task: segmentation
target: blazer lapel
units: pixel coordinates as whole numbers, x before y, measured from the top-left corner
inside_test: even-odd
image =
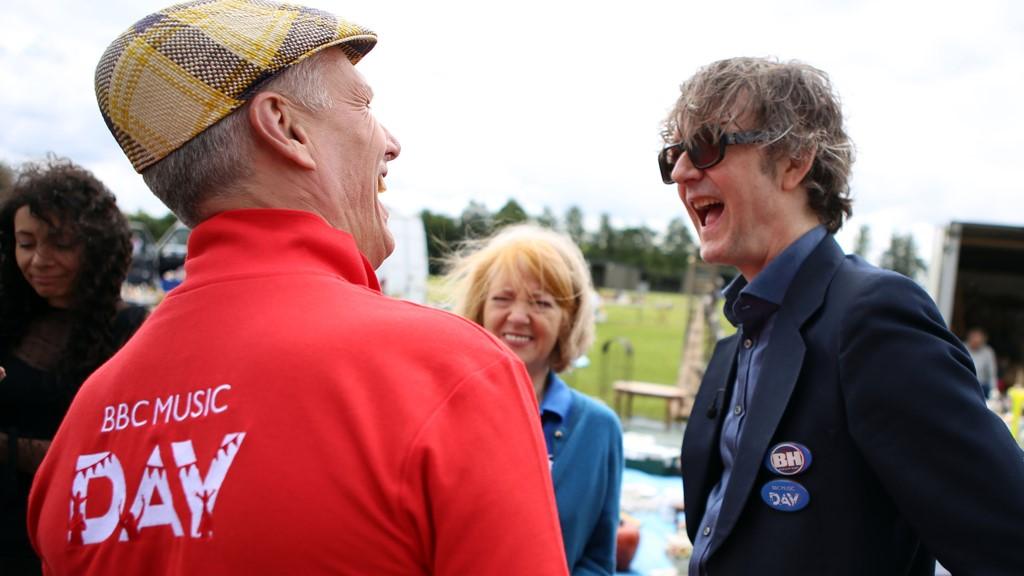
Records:
[[[804,323],[823,304],[828,285],[845,256],[830,234],[824,238],[803,264],[793,280],[776,317],[755,391],[747,411],[735,464],[725,495],[709,554],[714,552],[721,545],[733,528],[750,495],[760,467],[776,429],[788,404],[801,370],[806,349],[800,330]]]
[[[719,451],[719,434],[728,403],[733,376],[738,339],[738,335],[732,335],[717,343],[695,399],[687,424],[682,445],[680,464],[684,487],[685,510],[687,517],[687,528],[692,541],[703,515],[708,495],[720,475],[721,465]]]

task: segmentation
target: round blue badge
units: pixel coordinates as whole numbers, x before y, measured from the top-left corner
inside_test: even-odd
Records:
[[[772,447],[766,455],[765,466],[773,473],[786,476],[791,476],[799,474],[807,470],[812,462],[811,451],[801,444],[790,442],[783,442]]]
[[[808,491],[799,483],[789,480],[771,480],[761,488],[761,499],[770,507],[776,510],[786,512],[793,512],[801,510],[809,504],[810,497]]]

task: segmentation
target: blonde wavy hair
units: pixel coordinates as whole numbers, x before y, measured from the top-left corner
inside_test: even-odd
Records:
[[[568,236],[529,223],[506,227],[487,239],[466,243],[456,255],[449,259],[446,280],[452,296],[452,311],[483,326],[483,312],[487,294],[496,278],[506,273],[521,286],[528,278],[535,279],[543,290],[551,294],[565,313],[551,360],[551,367],[556,372],[564,371],[589,348],[594,338],[594,312],[591,297],[593,289],[589,268],[580,250]]]

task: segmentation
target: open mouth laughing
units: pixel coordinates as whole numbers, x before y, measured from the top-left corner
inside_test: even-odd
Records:
[[[511,333],[506,332],[502,334],[502,338],[508,342],[512,344],[525,344],[531,342],[533,339],[533,337],[527,335]]]
[[[724,210],[725,205],[722,201],[714,198],[706,197],[691,200],[691,205],[694,211],[697,215],[702,227],[707,227],[713,225],[721,215]]]

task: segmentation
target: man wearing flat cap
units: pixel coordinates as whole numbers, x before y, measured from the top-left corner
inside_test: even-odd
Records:
[[[35,480],[27,521],[47,574],[566,574],[566,569],[545,449],[530,381],[521,363],[476,325],[442,312],[381,296],[374,270],[394,248],[377,195],[400,146],[369,111],[372,91],[354,66],[377,42],[373,32],[316,10],[255,0],[208,0],[176,5],[142,19],[112,43],[97,66],[96,87],[101,112],[114,137],[155,194],[184,222],[193,227],[184,283],[168,295],[129,344],[82,386]]]
[[[844,254],[832,236],[851,213],[849,181],[853,152],[837,97],[825,72],[802,63],[759,58],[734,58],[708,64],[686,82],[665,127],[666,146],[659,157],[662,180],[675,186],[700,237],[705,261],[734,265],[741,273],[725,290],[725,315],[738,332],[719,341],[704,375],[684,437],[681,454],[687,530],[694,544],[689,575],[934,576],[936,558],[955,575],[1023,575],[1024,457],[1003,423],[987,409],[967,351],[948,329],[929,296],[910,279]]]

